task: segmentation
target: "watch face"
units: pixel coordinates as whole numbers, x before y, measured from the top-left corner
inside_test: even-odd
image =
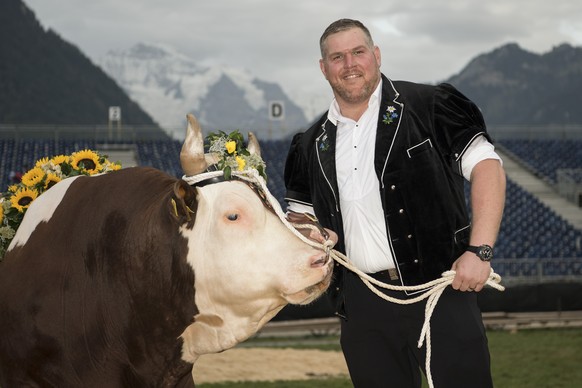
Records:
[[[481,245],[480,248],[478,255],[482,260],[489,261],[493,256],[493,250],[490,246],[486,245]]]

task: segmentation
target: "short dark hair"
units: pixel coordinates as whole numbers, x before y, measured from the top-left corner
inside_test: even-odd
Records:
[[[336,21],[332,23],[326,28],[319,41],[321,54],[322,58],[324,57],[324,47],[326,39],[331,35],[340,32],[348,30],[353,28],[357,28],[361,29],[364,33],[370,47],[373,47],[374,45],[370,32],[366,26],[358,20],[344,18]]]

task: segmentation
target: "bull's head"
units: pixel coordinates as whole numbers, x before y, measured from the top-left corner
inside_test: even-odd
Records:
[[[201,354],[221,351],[234,346],[254,334],[288,303],[297,304],[309,303],[321,295],[329,285],[332,271],[332,262],[323,250],[315,247],[287,222],[279,204],[271,195],[262,179],[253,180],[237,172],[232,180],[213,179],[222,175],[222,171],[203,172],[211,165],[217,162],[216,157],[204,153],[204,145],[200,127],[194,116],[188,115],[187,135],[181,153],[182,168],[186,174],[184,180],[196,187],[198,204],[195,224],[192,229],[183,228],[182,233],[188,240],[189,251],[188,260],[194,270],[195,279],[195,302],[199,312],[194,318],[194,322],[181,334],[184,340],[183,357],[192,363]],[[259,152],[260,148],[256,137],[249,135],[249,152]]]

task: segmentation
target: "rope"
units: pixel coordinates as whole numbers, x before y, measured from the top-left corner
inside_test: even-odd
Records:
[[[405,305],[415,303],[427,299],[425,310],[425,319],[418,342],[418,349],[426,343],[426,354],[425,367],[427,380],[430,388],[434,388],[430,366],[431,356],[431,341],[430,320],[440,297],[446,287],[452,283],[456,271],[447,271],[439,278],[424,284],[413,286],[398,286],[384,283],[367,275],[351,264],[348,258],[339,252],[332,249],[334,243],[328,239],[322,244],[314,241],[301,234],[298,229],[308,229],[315,230],[327,237],[320,225],[308,224],[293,224],[288,221],[276,198],[269,191],[264,178],[260,176],[256,170],[252,169],[241,172],[232,172],[238,177],[258,184],[263,190],[267,200],[271,205],[275,213],[281,220],[296,236],[309,245],[326,251],[327,255],[337,262],[358,275],[371,291],[380,297],[390,302]],[[424,291],[416,297],[409,299],[402,299],[390,297],[379,291],[377,287],[398,291]],[[183,179],[191,185],[216,176],[222,175],[223,171],[214,171],[192,176],[184,176]],[[492,270],[485,284],[500,291],[506,290],[500,283],[502,278]]]
[[[427,380],[430,388],[434,388],[430,366],[432,353],[431,348],[431,338],[430,321],[439,299],[446,287],[452,284],[456,272],[452,270],[444,272],[439,278],[421,285],[411,286],[399,286],[385,283],[371,277],[354,266],[345,255],[335,250],[331,249],[334,243],[327,239],[322,245],[309,239],[308,243],[315,247],[323,248],[331,258],[351,271],[357,274],[371,291],[383,299],[393,303],[404,305],[412,304],[427,299],[425,310],[425,318],[417,345],[420,349],[426,342],[426,349],[425,368]],[[409,299],[401,299],[388,296],[379,290],[377,287],[397,291],[424,291],[417,296]],[[491,269],[490,274],[485,284],[500,291],[504,291],[505,287],[500,284],[502,278]],[[295,228],[302,229],[306,228],[319,231],[320,230],[317,226],[309,224],[292,224]],[[304,241],[307,240],[301,233],[297,232],[301,236]]]

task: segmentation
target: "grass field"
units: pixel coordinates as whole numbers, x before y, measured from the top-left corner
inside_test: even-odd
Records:
[[[582,387],[582,329],[578,329],[524,330],[513,333],[505,331],[492,331],[488,332],[492,362],[492,372],[496,388],[577,388]],[[199,384],[198,388],[351,388],[353,384],[347,379],[327,379],[321,380],[262,382],[250,382]],[[315,345],[312,347],[330,350],[339,350],[339,346],[325,346]],[[259,341],[256,346],[261,346]],[[304,343],[301,347],[307,347]]]

